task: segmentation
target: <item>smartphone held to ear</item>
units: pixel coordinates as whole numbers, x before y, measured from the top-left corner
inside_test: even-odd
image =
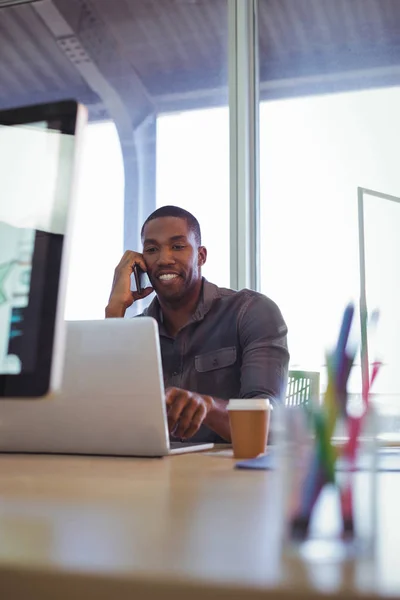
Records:
[[[136,291],[140,294],[142,294],[144,289],[151,286],[151,284],[147,274],[138,266],[140,265],[135,264],[132,269],[131,284],[131,291]]]

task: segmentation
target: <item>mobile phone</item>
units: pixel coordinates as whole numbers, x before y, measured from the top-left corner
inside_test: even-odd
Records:
[[[143,291],[142,278],[143,280],[144,273],[140,266],[136,264],[134,264],[133,268],[133,272],[135,280],[136,287],[136,291],[141,295]]]

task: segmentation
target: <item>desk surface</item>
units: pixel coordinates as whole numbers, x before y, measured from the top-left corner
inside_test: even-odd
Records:
[[[378,530],[378,557],[374,569],[361,564],[304,566],[298,561],[292,564],[280,560],[276,514],[275,473],[234,470],[232,459],[217,455],[189,454],[161,459],[141,459],[90,457],[0,455],[0,588],[9,592],[2,597],[21,597],[29,593],[30,599],[65,598],[123,598],[142,593],[147,598],[196,598],[227,598],[231,599],[265,597],[266,588],[274,590],[274,597],[290,597],[293,590],[307,589],[309,595],[338,591],[380,593],[400,596],[400,527],[397,520],[400,507],[400,474],[382,473],[378,478],[380,510]]]

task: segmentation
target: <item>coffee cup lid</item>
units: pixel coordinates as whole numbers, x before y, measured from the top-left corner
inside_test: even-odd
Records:
[[[271,404],[268,398],[261,399],[257,398],[250,398],[246,399],[230,399],[228,403],[227,410],[268,410],[271,408]]]

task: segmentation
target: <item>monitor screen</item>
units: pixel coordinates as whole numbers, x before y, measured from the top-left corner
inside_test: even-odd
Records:
[[[362,228],[360,232],[362,247],[360,254],[362,259],[361,272],[365,275],[361,277],[361,295],[370,317],[375,310],[379,311],[379,320],[376,328],[369,326],[364,333],[364,351],[368,350],[369,371],[374,360],[382,360],[382,366],[372,391],[382,397],[386,396],[399,397],[398,360],[400,349],[400,314],[399,310],[400,294],[400,278],[398,266],[398,258],[400,254],[400,196],[389,195],[384,192],[360,188],[361,196],[359,210],[362,210]]]
[[[71,197],[76,139],[75,134],[78,105],[74,102],[64,102],[0,112],[0,396],[37,396],[47,393],[50,383],[57,321],[60,303],[59,299],[65,238],[70,221]]]

